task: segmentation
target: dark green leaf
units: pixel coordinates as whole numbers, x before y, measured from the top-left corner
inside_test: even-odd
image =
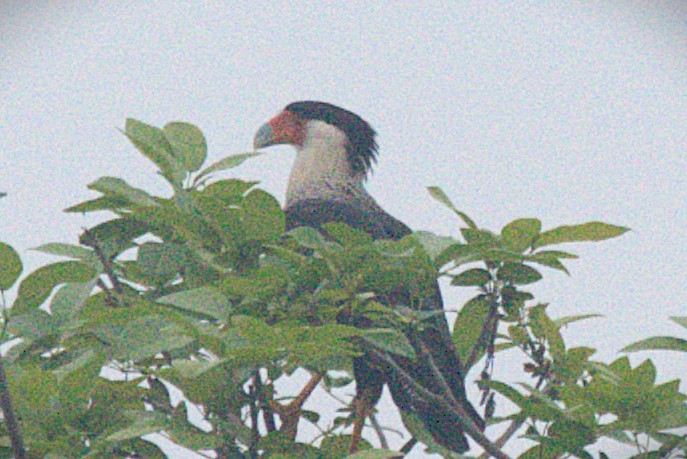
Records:
[[[71,213],[83,213],[108,210],[114,212],[118,212],[121,210],[129,207],[130,202],[126,199],[113,196],[103,196],[95,199],[86,201],[67,208],[64,212]]]
[[[629,228],[607,224],[600,222],[590,222],[584,224],[558,227],[540,234],[533,244],[533,248],[569,242],[594,241],[599,241],[619,236],[630,230]]]
[[[18,254],[10,245],[0,242],[0,290],[7,290],[12,287],[21,274],[23,267],[21,260]]]
[[[460,286],[482,286],[486,284],[491,281],[491,276],[487,270],[479,268],[474,268],[463,272],[454,277],[451,282],[451,285]]]
[[[519,219],[509,223],[501,230],[501,241],[505,249],[520,253],[528,249],[539,234],[541,230],[541,222],[536,219]]]
[[[207,156],[207,145],[206,140],[202,132],[195,126],[191,124],[180,122],[175,122],[167,124],[163,128],[163,132],[173,151],[173,155],[184,165],[187,172],[194,172],[200,169]]]
[[[345,247],[350,247],[364,245],[372,242],[372,238],[368,234],[361,230],[354,229],[344,223],[334,222],[323,225],[324,232],[330,237]]]
[[[482,246],[492,248],[499,248],[499,241],[497,237],[491,232],[487,230],[484,230],[470,227],[472,228],[465,228],[461,229],[461,233],[469,245],[478,246]]]
[[[536,270],[526,265],[518,263],[506,262],[498,271],[498,279],[517,285],[524,285],[531,284],[540,280],[543,276]]]

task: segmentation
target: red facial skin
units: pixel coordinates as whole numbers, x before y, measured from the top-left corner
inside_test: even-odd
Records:
[[[272,130],[273,144],[288,144],[300,147],[302,147],[305,136],[305,121],[297,115],[285,110],[268,122]]]

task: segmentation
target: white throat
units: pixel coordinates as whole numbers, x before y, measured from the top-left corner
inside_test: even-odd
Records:
[[[349,166],[346,149],[347,139],[344,133],[337,128],[321,121],[311,121],[307,123],[303,146],[297,148],[297,155],[288,182],[286,198],[286,207],[290,206],[301,200],[308,199],[342,200],[355,199],[371,199],[363,187],[364,174],[353,175]]]

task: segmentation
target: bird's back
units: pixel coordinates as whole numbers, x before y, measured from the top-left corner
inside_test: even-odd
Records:
[[[436,442],[452,451],[463,452],[468,450],[468,442],[460,427],[462,422],[457,416],[421,394],[407,381],[407,376],[426,389],[436,394],[443,392],[438,385],[434,370],[426,360],[413,360],[394,354],[387,354],[401,370],[375,356],[367,354],[354,360],[358,397],[365,397],[370,404],[377,404],[384,383],[388,384],[395,403],[400,409],[417,413]],[[375,205],[366,207],[354,202],[309,199],[297,202],[285,209],[287,231],[302,226],[321,229],[324,224],[332,222],[344,223],[353,228],[365,231],[374,239],[400,239],[412,232],[407,226]],[[437,317],[434,325],[407,337],[419,356],[424,348],[429,351],[433,362],[453,394],[454,398],[459,401],[474,423],[483,428],[483,421],[466,398],[460,359],[450,334],[445,318],[441,315]],[[434,293],[424,301],[424,310],[443,310],[443,301],[437,284]]]

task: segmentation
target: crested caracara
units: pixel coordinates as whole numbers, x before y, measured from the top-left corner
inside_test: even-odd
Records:
[[[259,129],[254,138],[255,149],[282,144],[293,145],[298,153],[288,181],[285,209],[287,230],[305,226],[320,229],[324,223],[340,222],[366,232],[375,239],[399,239],[411,233],[407,226],[384,211],[365,189],[364,182],[377,156],[376,133],[368,123],[353,113],[328,103],[309,101],[290,103],[283,111]],[[393,400],[401,410],[415,413],[438,444],[454,452],[466,452],[468,444],[464,431],[471,431],[466,422],[483,430],[484,423],[466,398],[461,364],[444,315],[438,315],[433,322],[419,331],[406,335],[418,354],[418,359],[410,359],[394,354],[369,351],[353,360],[356,384],[356,418],[358,436],[368,409],[378,402],[384,383],[388,384]],[[433,295],[422,302],[424,310],[442,310],[442,299],[437,285]],[[433,399],[428,393],[452,399],[462,416]]]

